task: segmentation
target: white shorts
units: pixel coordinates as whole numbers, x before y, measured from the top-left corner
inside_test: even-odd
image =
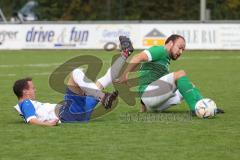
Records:
[[[148,85],[148,86],[145,90],[141,98],[142,102],[144,103],[148,110],[157,111],[162,111],[168,108],[173,105],[180,104],[183,99],[182,95],[180,93],[177,89],[174,78],[174,73],[171,73],[164,76]]]

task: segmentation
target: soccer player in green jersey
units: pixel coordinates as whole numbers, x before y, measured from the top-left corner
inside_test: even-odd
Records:
[[[142,106],[140,111],[144,112],[148,110],[157,111],[162,111],[168,108],[173,105],[179,104],[184,99],[187,103],[190,109],[193,113],[195,110],[195,106],[198,101],[203,98],[199,90],[192,84],[184,70],[180,70],[173,72],[169,73],[169,65],[171,60],[177,60],[181,56],[185,49],[186,44],[185,39],[181,35],[173,34],[166,39],[164,46],[153,46],[141,52],[133,57],[130,62],[126,69],[122,75],[117,82],[122,83],[127,82],[129,73],[134,71],[141,62],[140,72],[139,87],[139,92]]]

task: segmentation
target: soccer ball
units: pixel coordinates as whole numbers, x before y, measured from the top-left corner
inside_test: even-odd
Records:
[[[200,100],[196,103],[195,107],[195,111],[196,115],[200,118],[211,118],[215,116],[216,114],[217,107],[215,102],[212,100],[208,98],[205,98]]]

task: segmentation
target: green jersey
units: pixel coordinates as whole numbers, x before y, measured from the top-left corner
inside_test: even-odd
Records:
[[[140,70],[139,90],[140,97],[141,96],[148,85],[153,82],[157,80],[161,77],[169,73],[169,69],[168,66],[170,63],[170,57],[168,52],[164,46],[154,46],[144,51],[148,57],[148,62],[146,62],[142,63]]]

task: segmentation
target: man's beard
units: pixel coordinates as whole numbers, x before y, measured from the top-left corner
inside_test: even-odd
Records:
[[[176,60],[178,59],[174,57],[171,51],[170,53],[170,57],[172,60]]]

